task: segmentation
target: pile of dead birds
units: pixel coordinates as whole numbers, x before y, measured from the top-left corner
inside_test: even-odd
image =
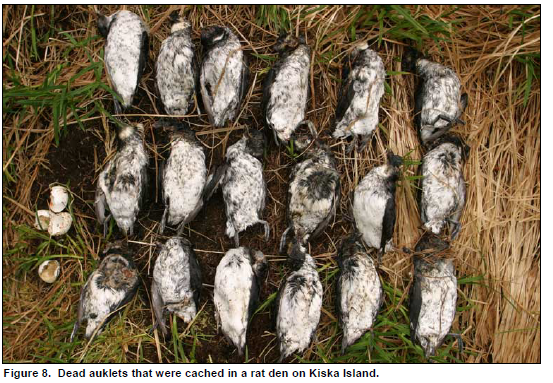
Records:
[[[260,288],[269,267],[263,252],[240,245],[239,234],[254,224],[264,225],[266,240],[269,236],[269,224],[261,219],[267,192],[262,163],[267,139],[261,130],[251,126],[240,140],[227,149],[225,161],[210,172],[206,165],[206,155],[194,132],[181,117],[158,120],[154,126],[167,135],[171,149],[159,174],[165,210],[159,226],[161,235],[168,226],[176,226],[177,235],[160,244],[153,272],[151,295],[156,329],[167,335],[166,315],[172,312],[188,324],[196,316],[202,281],[200,266],[190,241],[183,236],[184,226],[191,222],[216,190],[221,187],[227,215],[226,235],[234,240],[235,248],[228,250],[216,269],[213,297],[217,324],[242,356],[250,317],[257,307]],[[276,331],[282,360],[309,347],[320,319],[323,291],[314,260],[307,250],[307,243],[317,238],[335,216],[340,196],[340,178],[333,155],[306,116],[311,50],[302,38],[282,34],[273,46],[280,56],[265,78],[262,106],[264,122],[280,147],[292,146],[302,153],[290,176],[286,216],[289,225],[281,236],[280,252],[288,255],[291,272],[281,284],[276,301]],[[412,252],[415,270],[410,309],[412,339],[422,346],[428,358],[434,354],[449,332],[456,312],[457,286],[447,235],[453,240],[459,232],[466,192],[462,169],[469,150],[462,138],[447,132],[458,123],[467,103],[467,94],[461,95],[459,78],[452,70],[422,56],[417,50],[406,50],[402,61],[403,70],[416,73],[419,80],[415,101],[415,121],[425,152],[422,164],[421,218],[427,231]],[[342,352],[372,328],[384,296],[377,268],[384,253],[393,249],[392,238],[396,219],[395,186],[403,160],[389,150],[386,163],[371,170],[354,190],[351,237],[343,239],[339,254],[340,271],[336,283],[336,304],[343,330]],[[249,88],[249,71],[239,38],[226,26],[209,26],[200,31],[204,54],[198,66],[191,37],[191,24],[175,12],[171,16],[171,34],[162,44],[155,66],[157,90],[168,116],[186,115],[194,104],[194,95],[200,94],[211,125],[218,128],[236,119]],[[133,126],[121,122],[117,125],[118,151],[99,175],[94,209],[105,232],[112,217],[125,237],[131,236],[148,181],[146,172],[148,157],[143,141],[141,125]],[[360,150],[370,141],[377,126],[380,100],[384,93],[385,69],[381,58],[363,42],[351,52],[343,77],[340,97],[332,127],[332,139],[343,140],[349,151]],[[131,106],[148,54],[148,29],[139,16],[126,10],[98,18],[98,29],[106,39],[104,62],[116,97],[115,110],[119,115]],[[92,273],[83,288],[72,340],[83,321],[87,322],[85,337],[94,337],[121,306],[128,302],[137,291],[139,276],[131,257],[125,253],[122,241],[109,244],[99,268]],[[377,249],[379,260],[373,261],[365,247]]]

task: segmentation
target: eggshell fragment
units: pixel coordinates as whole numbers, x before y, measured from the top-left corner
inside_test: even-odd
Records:
[[[39,266],[38,273],[40,277],[43,281],[47,283],[51,283],[55,282],[58,277],[60,273],[60,263],[56,260],[46,260]]]
[[[35,222],[35,228],[39,229],[40,230],[47,230],[49,226],[50,220],[50,216],[51,214],[49,210],[38,210],[36,215]]]
[[[69,194],[66,188],[62,186],[53,186],[50,190],[50,196],[49,207],[52,212],[58,213],[62,211],[66,208],[69,198]]]
[[[71,227],[72,222],[72,218],[70,214],[66,212],[55,214],[57,213],[51,213],[50,218],[49,226],[48,227],[48,231],[51,236],[60,236],[68,232]]]

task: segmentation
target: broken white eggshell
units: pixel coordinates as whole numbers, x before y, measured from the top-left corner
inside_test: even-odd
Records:
[[[63,212],[61,213],[51,213],[50,216],[50,223],[49,221],[48,231],[51,236],[59,236],[64,234],[68,232],[71,227],[72,221],[71,213]]]
[[[43,281],[47,283],[51,283],[55,282],[58,277],[60,273],[60,263],[56,260],[46,260],[39,266],[38,273],[40,277]]]
[[[69,198],[69,194],[66,188],[62,186],[53,186],[50,190],[50,196],[49,207],[52,212],[58,213],[62,211],[66,208]]]
[[[40,230],[47,230],[49,226],[50,220],[50,216],[51,214],[49,210],[38,210],[36,214],[35,221],[35,228],[39,229]]]

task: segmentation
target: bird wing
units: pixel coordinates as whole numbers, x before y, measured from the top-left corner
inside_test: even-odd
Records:
[[[266,76],[264,80],[263,86],[262,103],[262,110],[264,115],[264,119],[265,125],[268,125],[269,118],[268,114],[270,110],[271,90],[273,84],[275,80],[276,74],[276,63],[269,71]]]
[[[213,102],[213,98],[211,93],[213,92],[213,84],[210,83],[211,79],[207,76],[209,75],[207,67],[208,66],[205,62],[208,56],[206,54],[206,58],[203,63],[200,70],[200,92],[202,96],[203,104],[210,122],[213,126],[214,122],[214,119],[212,107]]]
[[[345,64],[345,68],[343,69],[342,82],[343,86],[340,91],[339,100],[336,108],[335,119],[335,124],[342,120],[346,111],[349,107],[355,95],[354,86],[354,82],[349,76],[349,66]]]
[[[241,72],[240,91],[240,100],[238,104],[239,105],[243,102],[246,96],[247,92],[249,88],[250,72],[245,55],[243,55],[243,63]],[[237,114],[240,109],[241,108],[236,108]]]
[[[341,302],[342,292],[343,287],[342,278],[345,273],[344,269],[345,265],[340,255],[338,258],[339,269],[339,273],[338,277],[336,281],[336,285],[335,292],[336,290],[335,307],[337,313],[338,313],[340,325],[343,326],[343,322],[342,320],[343,314]]]
[[[98,183],[95,196],[95,201],[94,203],[95,207],[95,211],[97,219],[100,224],[104,224],[106,217],[105,215],[107,202],[106,197],[104,192],[100,186],[99,181],[98,182]],[[102,177],[102,174],[99,176]]]
[[[204,187],[202,194],[202,199],[204,203],[208,201],[220,185],[224,178],[229,167],[229,163],[225,162],[217,167],[213,173],[209,176]]]
[[[382,224],[382,233],[380,247],[383,253],[385,251],[386,243],[392,238],[395,224],[396,220],[395,197],[393,192],[392,195],[387,201],[385,208]]]
[[[83,320],[85,313],[86,308],[85,307],[85,303],[88,298],[88,286],[93,275],[91,275],[81,290],[77,318],[72,333],[70,337],[70,341],[73,342],[75,336]]]
[[[199,307],[199,300],[201,295],[202,283],[202,278],[201,269],[195,254],[192,248],[190,248],[189,260],[190,278],[190,285],[193,292],[193,296],[195,301],[196,306]]]
[[[409,306],[409,310],[411,333],[411,339],[414,344],[415,342],[416,330],[418,326],[418,319],[420,314],[422,303],[422,295],[420,278],[417,278],[416,263],[422,261],[416,257],[414,261],[415,265],[415,272],[413,284],[411,288],[410,301]]]
[[[340,194],[340,182],[339,175],[335,172],[333,172],[334,183],[335,185],[331,207],[329,214],[321,221],[310,236],[310,238],[315,238],[319,236],[323,232],[330,222],[330,220],[334,218],[336,213],[337,205],[339,204]]]
[[[154,325],[154,329],[159,327],[164,336],[168,332],[165,325],[164,310],[164,305],[157,283],[154,278],[152,282],[151,289],[152,309],[153,309],[156,322]]]
[[[142,32],[141,40],[138,71],[137,83],[137,87],[138,87],[140,80],[142,74],[146,64],[147,63],[149,47],[149,38],[147,30]]]

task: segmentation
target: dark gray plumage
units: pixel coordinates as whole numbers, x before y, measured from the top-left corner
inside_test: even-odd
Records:
[[[443,342],[446,335],[458,335],[449,333],[456,313],[457,289],[457,281],[452,259],[441,258],[435,255],[447,248],[448,244],[431,233],[426,233],[416,246],[416,251],[425,255],[414,255],[414,279],[410,299],[410,325],[412,341],[420,345],[423,349],[427,358],[432,357]],[[461,342],[459,337],[459,343],[461,348]]]
[[[139,16],[130,11],[122,10],[108,16],[99,15],[98,25],[99,33],[106,38],[106,43],[104,55],[104,63],[113,88],[123,101],[123,109],[128,108],[131,104],[147,60],[149,46],[148,29]],[[122,108],[118,101],[114,100],[116,113],[122,113]]]
[[[218,26],[210,26],[201,30],[201,41],[204,47],[204,57],[200,72],[200,88],[204,105],[211,124],[216,127],[224,127],[227,121],[236,118],[243,100],[247,92],[249,79],[249,70],[247,66],[240,42],[229,28]]]
[[[364,334],[372,328],[383,300],[382,286],[374,263],[355,236],[344,241],[339,252],[338,262],[340,269],[337,280],[336,289],[336,305],[341,325],[343,329],[342,355],[347,347],[354,343]]]
[[[176,10],[171,15],[171,35],[163,41],[156,63],[156,82],[160,97],[166,112],[171,115],[185,115],[189,110],[192,103],[195,92],[196,73],[195,62],[194,45],[191,38],[191,24],[184,17],[179,17]]]
[[[356,188],[354,193],[353,206],[353,214],[357,229],[361,234],[366,245],[379,250],[379,263],[383,253],[392,249],[392,238],[396,219],[395,202],[395,193],[396,187],[395,183],[399,174],[399,167],[402,163],[401,157],[396,156],[392,153],[388,152],[388,163],[374,168],[364,177]]]
[[[316,140],[306,154],[307,158],[294,166],[291,174],[288,195],[287,220],[289,225],[281,237],[280,248],[281,253],[284,251],[288,232],[291,230],[299,243],[304,244],[312,237],[316,237],[324,231],[330,221],[335,215],[336,209],[339,203],[340,193],[340,178],[336,168],[336,162],[328,147]]]
[[[227,149],[226,162],[218,168],[207,184],[205,194],[207,199],[217,188],[221,183],[227,218],[226,231],[227,236],[234,239],[235,246],[239,248],[239,233],[251,226],[258,223],[264,225],[265,233],[265,239],[268,240],[270,229],[268,223],[261,219],[267,193],[265,180],[263,174],[263,166],[261,161],[263,156],[266,140],[262,132],[255,130],[250,130],[236,143]]]
[[[451,224],[450,232],[453,240],[458,234],[461,227],[460,221],[466,198],[466,188],[463,173],[463,167],[470,149],[460,137],[449,134],[439,138],[431,143],[431,149],[423,156],[422,168],[421,219],[426,229],[438,235],[447,223]]]
[[[368,48],[366,43],[355,48],[351,55],[352,61],[350,70],[347,66],[344,70],[344,80],[336,110],[333,135],[334,138],[344,139],[352,136],[353,140],[349,150],[353,148],[360,137],[361,142],[359,149],[363,148],[371,138],[378,125],[378,116],[380,100],[384,93],[384,83],[386,74],[382,60],[376,52]]]
[[[415,122],[420,134],[423,145],[427,145],[431,141],[441,136],[458,123],[465,124],[460,118],[467,105],[468,97],[466,93],[461,95],[461,85],[457,74],[451,69],[421,56],[420,52],[409,48],[405,53],[402,62],[402,70],[415,72],[419,77],[415,98]]]
[[[162,189],[165,208],[160,227],[160,234],[164,230],[166,222],[172,225],[179,225],[178,234],[182,234],[185,225],[192,221],[201,209],[204,203],[203,194],[207,179],[207,168],[205,162],[205,155],[203,147],[196,137],[195,132],[186,125],[173,121],[161,121],[156,123],[156,127],[164,127],[170,131],[170,154],[161,171],[162,177]]]
[[[239,355],[243,355],[246,342],[246,334],[249,322],[258,304],[260,288],[267,272],[268,266],[265,256],[259,251],[254,251],[244,247],[230,249],[221,260],[217,268],[214,283],[214,299],[216,320],[226,338],[237,347]]]
[[[89,277],[81,292],[77,318],[70,339],[72,342],[82,322],[87,321],[85,336],[88,339],[100,333],[102,329],[122,306],[129,302],[134,296],[137,290],[139,282],[138,271],[133,263],[121,249],[121,243],[114,243],[109,245],[105,253],[107,254],[98,267]]]
[[[159,326],[164,336],[168,333],[165,321],[166,313],[174,313],[186,323],[192,321],[197,313],[202,284],[201,271],[194,251],[190,242],[182,237],[171,237],[162,247],[156,260],[153,272],[153,279],[151,288],[152,298],[152,305],[156,320],[155,327]]]
[[[143,125],[139,123],[136,128],[130,125],[118,126],[117,131],[119,145],[116,153],[106,165],[99,176],[95,200],[95,210],[99,223],[104,225],[104,236],[106,233],[110,215],[106,216],[106,211],[109,211],[124,234],[133,234],[133,226],[136,220],[147,184],[147,174],[148,156],[142,140]]]
[[[276,332],[280,350],[280,362],[293,353],[304,351],[314,339],[316,330],[320,319],[323,291],[314,260],[299,243],[292,248],[290,259],[294,270],[286,279],[279,289],[276,302]]]
[[[302,37],[298,38],[291,35],[284,35],[279,37],[273,48],[280,56],[265,78],[263,90],[262,108],[266,125],[274,131],[276,143],[281,142],[286,144],[293,136],[296,128],[304,121],[309,87],[309,76],[311,56],[311,50]]]

